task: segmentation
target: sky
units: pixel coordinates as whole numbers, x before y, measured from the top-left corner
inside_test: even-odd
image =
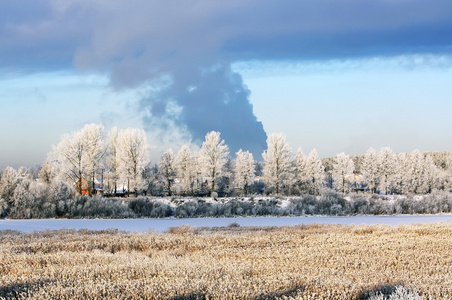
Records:
[[[396,152],[452,150],[452,117],[452,3],[447,0],[377,0],[373,1],[351,0],[287,1],[252,0],[230,1],[195,0],[191,1],[49,0],[3,0],[0,6],[0,167],[41,164],[64,134],[79,130],[87,123],[102,123],[106,129],[134,127],[146,130],[151,148],[151,160],[157,163],[162,152],[171,147],[176,150],[185,143],[200,145],[206,133],[212,130],[220,131],[232,155],[240,149],[251,151],[259,161],[265,148],[267,133],[283,132],[294,152],[301,147],[306,154],[315,148],[321,157],[333,156],[341,152],[348,154],[364,153],[370,148],[390,147]]]

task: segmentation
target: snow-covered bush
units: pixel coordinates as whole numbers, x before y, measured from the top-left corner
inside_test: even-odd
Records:
[[[157,218],[168,217],[172,215],[173,211],[171,206],[161,201],[155,199],[151,200],[144,197],[140,197],[129,201],[128,206],[138,217],[146,217]]]
[[[177,207],[174,213],[174,216],[179,218],[196,217],[204,217],[219,216],[223,215],[217,215],[218,211],[217,206],[221,206],[222,204],[211,203],[207,203],[204,201],[189,201],[183,203]]]

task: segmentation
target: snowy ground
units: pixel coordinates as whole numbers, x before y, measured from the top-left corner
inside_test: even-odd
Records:
[[[358,225],[365,224],[369,225],[378,224],[384,224],[394,226],[402,224],[421,223],[448,222],[452,222],[452,214],[443,214],[441,215],[410,215],[388,216],[348,216],[342,217],[320,216],[294,217],[247,217],[225,218],[201,218],[179,219],[170,218],[164,219],[49,219],[27,220],[0,220],[0,230],[16,230],[24,232],[30,232],[40,230],[73,229],[78,230],[84,228],[92,230],[99,230],[113,228],[133,232],[151,232],[149,231],[162,232],[167,231],[170,227],[174,227],[184,225],[191,225],[197,227],[202,227],[227,226],[233,222],[237,223],[241,226],[280,226],[321,223],[326,224],[353,224]]]

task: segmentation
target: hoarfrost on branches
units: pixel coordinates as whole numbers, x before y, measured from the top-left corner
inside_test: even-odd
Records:
[[[0,215],[2,214],[3,210],[5,210],[9,207],[13,206],[14,204],[13,196],[16,188],[19,182],[18,174],[16,170],[8,166],[3,172],[0,181],[0,204],[1,208]]]
[[[308,193],[318,195],[320,191],[324,184],[325,178],[325,174],[324,167],[318,155],[317,151],[314,148],[308,155],[306,159],[306,165],[305,170],[306,174]]]
[[[379,150],[377,155],[378,171],[379,189],[386,194],[388,194],[393,180],[394,170],[394,166],[396,163],[395,157],[392,151],[389,147],[385,147]]]
[[[103,183],[104,187],[108,187],[111,193],[116,196],[118,188],[118,183],[120,178],[119,175],[120,174],[119,170],[120,160],[118,152],[119,146],[119,139],[118,141],[119,132],[118,128],[114,126],[111,130],[108,136],[107,147],[107,153],[105,162],[106,162],[107,171],[105,175],[108,184]]]
[[[373,193],[376,192],[377,185],[378,181],[378,173],[377,154],[376,150],[373,148],[369,148],[365,155],[364,154],[364,159],[361,167],[361,171],[364,179],[364,181],[367,185],[367,189]]]
[[[194,188],[195,182],[197,178],[197,161],[195,156],[187,145],[183,145],[177,154],[175,164],[176,162],[176,167],[177,175],[183,194],[188,195],[194,195]]]
[[[144,172],[146,167],[150,161],[149,152],[149,147],[147,141],[146,133],[142,130],[133,128],[128,128],[119,132],[118,137],[118,143],[119,167],[122,181],[127,183],[128,196],[132,187],[136,198],[137,197],[139,189],[143,189],[145,185],[145,181],[142,175]]]
[[[164,152],[159,163],[159,171],[160,175],[164,181],[165,182],[166,190],[168,196],[171,196],[173,187],[173,184],[176,178],[176,168],[175,157],[172,149],[168,149],[168,150]]]
[[[333,184],[336,191],[343,193],[350,191],[351,185],[354,178],[354,164],[352,160],[349,156],[344,153],[341,153],[336,155],[333,167],[333,173],[332,171],[333,180]]]
[[[49,154],[48,161],[53,163],[54,169],[62,180],[71,185],[75,185],[80,195],[85,187],[89,192],[91,195],[94,188],[94,181],[97,173],[101,168],[105,151],[103,136],[104,127],[100,124],[87,124],[79,131],[64,135],[58,145],[53,147],[53,151]]]
[[[289,187],[293,180],[292,175],[292,164],[293,166],[291,150],[286,140],[286,136],[281,133],[272,133],[268,135],[267,144],[267,150],[264,151],[262,155],[264,159],[263,178],[269,188],[273,189],[276,194],[279,194],[284,187]]]
[[[103,160],[106,150],[104,139],[104,129],[103,125],[99,124],[87,124],[82,130],[83,137],[85,146],[84,157],[86,168],[88,187],[89,194],[92,195],[95,189],[96,176],[101,170],[103,166]]]
[[[77,131],[63,136],[61,140],[53,149],[51,153],[49,153],[49,160],[53,162],[54,167],[60,178],[62,180],[69,184],[76,185],[77,192],[82,193],[84,178],[86,174],[85,151],[85,144],[82,131]]]
[[[244,194],[248,196],[249,188],[254,181],[255,177],[256,164],[252,154],[248,151],[243,151],[240,149],[236,154],[236,158],[234,164],[234,183],[239,189],[243,190]]]
[[[307,190],[308,181],[307,168],[307,158],[305,154],[303,152],[302,148],[298,148],[297,151],[295,158],[295,168],[297,180],[299,187],[301,191]]]
[[[207,134],[200,150],[199,163],[201,170],[202,176],[207,179],[210,183],[210,192],[211,194],[215,192],[216,184],[217,179],[224,174],[225,170],[224,169],[228,159],[229,151],[228,147],[225,143],[220,137],[220,132],[212,131]]]

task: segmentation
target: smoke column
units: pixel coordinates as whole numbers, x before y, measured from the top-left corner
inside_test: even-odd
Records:
[[[251,151],[257,160],[266,146],[266,135],[262,123],[258,121],[253,112],[253,107],[249,100],[250,92],[243,82],[240,74],[232,72],[230,65],[218,65],[209,69],[201,70],[192,70],[188,73],[179,70],[175,72],[167,86],[151,94],[140,102],[147,114],[143,121],[147,126],[160,128],[163,133],[180,128],[184,129],[190,133],[193,141],[199,144],[203,141],[207,132],[214,130],[220,132],[222,137],[228,145],[232,155],[240,149]]]

